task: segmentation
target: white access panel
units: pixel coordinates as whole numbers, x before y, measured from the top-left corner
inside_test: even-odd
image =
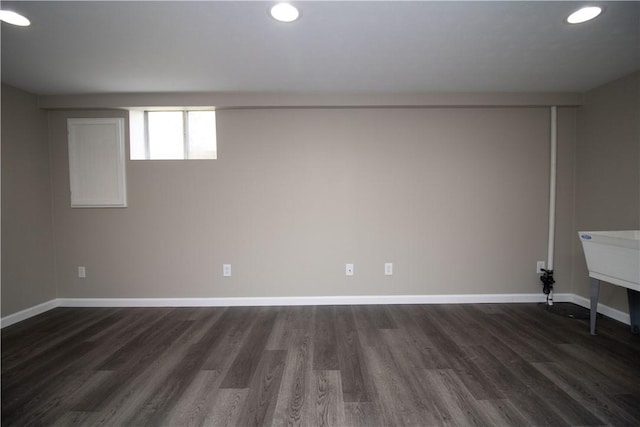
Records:
[[[103,207],[127,207],[125,168],[125,147],[124,118],[74,118],[68,120],[69,171],[70,177],[71,207],[76,208]]]

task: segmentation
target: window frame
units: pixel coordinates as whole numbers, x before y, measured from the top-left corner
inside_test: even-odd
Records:
[[[131,160],[217,160],[217,123],[216,110],[211,108],[156,108],[152,109],[143,109],[143,137],[144,159],[137,158]],[[151,143],[150,136],[149,113],[157,113],[155,112],[182,113],[182,158],[157,159],[151,158]],[[213,132],[215,157],[209,158],[190,158],[192,149],[191,145],[189,125],[189,112],[209,112],[213,113],[214,127]]]

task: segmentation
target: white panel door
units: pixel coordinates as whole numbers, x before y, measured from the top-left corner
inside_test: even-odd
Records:
[[[71,207],[83,208],[92,207],[127,207],[125,170],[124,118],[78,119],[68,119],[69,167],[70,179]]]

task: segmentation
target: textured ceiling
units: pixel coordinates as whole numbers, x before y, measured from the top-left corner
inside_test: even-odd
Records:
[[[271,92],[306,93],[529,92],[583,91],[640,69],[640,2],[605,2],[605,13],[592,22],[572,27],[562,22],[569,12],[580,6],[582,2],[367,2],[311,1],[294,2],[302,11],[302,19],[289,25],[276,22],[266,14],[271,2],[123,2],[2,2],[2,8],[19,11],[31,19],[32,27],[22,28],[2,24],[2,81],[37,94],[119,93],[131,92]]]

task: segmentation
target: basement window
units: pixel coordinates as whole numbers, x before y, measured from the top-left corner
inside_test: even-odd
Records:
[[[130,111],[130,159],[135,160],[181,160],[204,159],[217,159],[216,127],[215,110],[188,110],[168,110]]]

